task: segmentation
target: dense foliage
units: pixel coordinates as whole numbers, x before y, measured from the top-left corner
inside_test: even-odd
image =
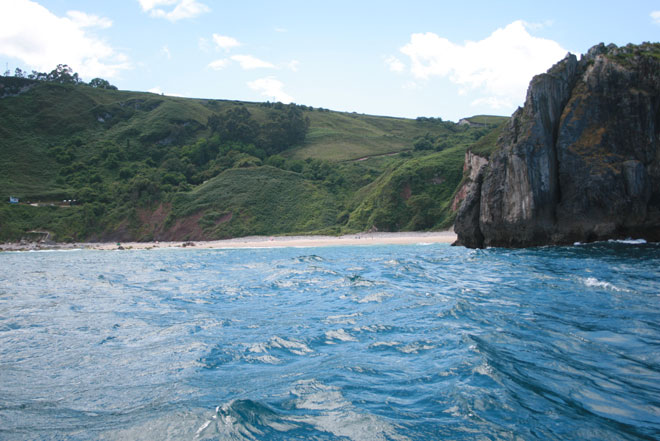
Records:
[[[0,77],[0,195],[19,197],[21,204],[0,203],[0,240],[17,240],[32,231],[49,231],[56,240],[205,239],[253,234],[338,233],[376,228],[381,230],[422,229],[445,227],[453,215],[446,207],[461,178],[462,157],[467,147],[491,129],[493,124],[472,127],[430,118],[410,120],[334,112],[294,104],[270,103],[257,104],[214,100],[198,100],[120,91],[99,77],[85,84],[66,65],[59,65],[52,73]]]

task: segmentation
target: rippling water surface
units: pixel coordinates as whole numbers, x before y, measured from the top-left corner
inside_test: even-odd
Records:
[[[660,245],[613,244],[522,250],[470,250],[439,245],[220,250],[85,251],[0,253],[0,439],[291,440],[628,440],[660,438]]]

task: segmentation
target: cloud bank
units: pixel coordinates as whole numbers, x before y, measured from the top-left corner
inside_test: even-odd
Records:
[[[163,18],[173,22],[183,19],[192,18],[210,11],[208,6],[195,0],[138,0],[143,11],[149,13],[152,17]]]
[[[83,78],[88,80],[95,77],[114,78],[123,70],[132,68],[126,56],[118,52],[104,41],[88,32],[89,29],[102,29],[112,26],[111,20],[77,11],[69,11],[66,17],[58,17],[39,4],[28,0],[14,0],[4,3],[0,17],[0,54],[19,60],[27,66],[18,66],[40,71],[49,72],[59,64],[67,64]]]
[[[247,83],[248,87],[253,90],[260,93],[260,95],[274,101],[279,101],[286,104],[292,102],[294,99],[283,90],[284,86],[282,82],[272,77],[268,77],[255,80]]]
[[[463,44],[456,44],[434,33],[417,33],[412,35],[409,42],[400,51],[410,59],[410,72],[416,80],[429,80],[435,77],[444,77],[459,86],[459,94],[475,92],[482,97],[473,100],[472,105],[485,105],[494,110],[506,109],[522,103],[530,80],[533,76],[546,70],[566,55],[567,51],[554,41],[533,36],[528,33],[526,22],[516,21],[503,28],[498,29],[484,39],[476,42],[468,41]],[[404,68],[397,63],[395,58],[391,57],[388,61],[391,70],[400,72]]]

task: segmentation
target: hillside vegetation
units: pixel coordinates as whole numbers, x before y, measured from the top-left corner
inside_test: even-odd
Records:
[[[60,81],[36,76],[32,78],[0,77],[0,196],[0,240],[18,240],[33,231],[48,231],[55,240],[117,240],[212,239],[258,234],[322,233],[335,234],[375,229],[391,231],[441,228],[451,224],[454,215],[448,209],[449,201],[462,177],[463,152],[507,118],[479,116],[478,124],[460,125],[434,118],[403,119],[337,112],[297,105],[180,98],[139,92],[119,91],[100,79],[87,85],[73,80]],[[21,204],[8,204],[9,196],[19,197]]]

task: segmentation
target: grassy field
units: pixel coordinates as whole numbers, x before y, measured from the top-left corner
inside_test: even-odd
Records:
[[[289,151],[289,157],[299,159],[313,158],[335,162],[355,160],[372,156],[383,155],[413,150],[415,139],[427,133],[441,141],[446,141],[451,144],[469,144],[474,141],[469,130],[464,130],[452,123],[437,121],[421,121],[409,119],[374,116],[350,113],[328,112],[309,112],[310,122],[310,129],[304,144]]]
[[[476,115],[465,119],[472,123],[478,124],[489,125],[499,125],[508,120],[510,118],[501,116],[483,115]]]

